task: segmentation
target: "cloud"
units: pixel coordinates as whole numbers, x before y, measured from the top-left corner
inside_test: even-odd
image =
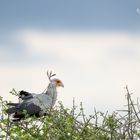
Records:
[[[136,48],[140,42],[139,39],[139,37],[140,35],[132,35],[128,33],[120,32],[81,32],[83,33],[77,32],[46,32],[31,30],[24,30],[19,32],[20,33],[19,35],[22,42],[27,46],[29,50],[33,52],[42,53],[51,51],[54,53],[62,53],[62,55],[66,55],[68,57],[67,53],[68,54],[73,53],[73,55],[75,55],[81,50],[80,52],[79,55],[86,52],[90,54],[94,53],[95,48],[100,51],[105,50],[108,48],[121,48],[132,47],[132,45]]]
[[[126,59],[126,60],[130,59],[135,61],[136,59],[138,60],[140,56],[140,51],[139,46],[140,42],[139,39],[140,35],[131,34],[123,32],[56,32],[42,31],[27,29],[21,30],[15,31],[12,35],[12,33],[8,36],[7,41],[3,44],[0,45],[1,60],[15,60],[15,62],[21,62],[34,63],[47,62],[56,63],[54,62],[60,63],[58,62],[81,64],[81,65],[85,64],[87,65],[93,63],[97,63],[105,61],[109,59],[118,59],[118,58],[122,60]],[[3,41],[1,39],[0,43]],[[1,47],[6,46],[8,47]]]
[[[40,54],[52,54],[52,56],[61,58],[65,60],[77,61],[80,62],[85,63],[102,60],[109,55],[113,54],[114,56],[119,57],[130,58],[134,57],[139,57],[140,51],[139,46],[140,42],[139,39],[140,35],[132,35],[128,33],[120,32],[97,32],[93,33],[85,32],[80,33],[74,32],[76,33],[70,32],[50,32],[28,31],[24,31],[20,32],[20,39],[30,52]]]
[[[127,84],[138,93],[140,92],[139,84],[140,82],[140,75],[139,77],[140,66],[139,62],[140,58],[140,51],[139,47],[140,43],[139,39],[140,35],[138,34],[132,34],[121,32],[97,32],[93,33],[89,32],[52,32],[32,30],[21,30],[17,32],[16,39],[24,46],[25,54],[32,59],[36,56],[34,63],[26,61],[24,65],[18,63],[9,66],[1,65],[0,75],[1,79],[0,82],[3,88],[1,93],[6,93],[13,87],[19,90],[24,89],[28,91],[35,92],[40,92],[44,89],[48,82],[45,73],[47,69],[53,70],[57,75],[63,81],[65,85],[65,89],[59,89],[60,93],[58,97],[66,105],[70,106],[72,102],[72,98],[75,97],[76,101],[78,102],[82,101],[90,113],[91,108],[95,107],[106,110],[113,110],[114,107],[119,107],[124,105],[124,92],[123,87]],[[9,94],[5,94],[4,96],[9,96]],[[5,56],[7,55],[5,52]]]
[[[140,9],[138,8],[137,7],[136,11],[139,15],[140,13]]]

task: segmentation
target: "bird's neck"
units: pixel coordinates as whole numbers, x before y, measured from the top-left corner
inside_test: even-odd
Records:
[[[57,94],[56,85],[55,85],[52,83],[50,83],[46,92],[47,95],[51,97],[49,98],[52,98],[52,107],[54,105],[57,99]]]
[[[57,94],[56,85],[55,85],[52,83],[51,82],[48,86],[48,88],[46,92],[47,95],[53,98],[57,96]]]

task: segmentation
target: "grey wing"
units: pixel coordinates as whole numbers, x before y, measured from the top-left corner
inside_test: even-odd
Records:
[[[25,100],[33,98],[33,96],[32,95],[28,95],[28,96],[21,97],[22,100]],[[19,98],[20,98],[20,97],[19,96]]]
[[[22,103],[16,107],[16,113],[20,113],[24,111],[25,109],[27,112],[27,114],[32,115],[39,113],[41,110],[41,108],[33,103],[24,102]]]

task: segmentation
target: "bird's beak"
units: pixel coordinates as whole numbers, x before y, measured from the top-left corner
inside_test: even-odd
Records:
[[[61,83],[62,84],[58,85],[64,88],[64,85],[61,81]]]

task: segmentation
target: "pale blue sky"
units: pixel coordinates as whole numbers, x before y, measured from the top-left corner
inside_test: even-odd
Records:
[[[112,29],[113,30],[117,29],[118,30],[139,30],[140,20],[140,18],[138,14],[136,14],[136,9],[140,7],[140,1],[138,0],[68,0],[39,0],[41,1],[35,0],[30,0],[18,1],[20,0],[9,1],[5,0],[0,2],[0,25],[2,29],[4,27],[9,29],[14,28],[28,27],[45,28],[50,29],[59,28],[63,28],[67,29],[72,28],[76,29],[77,28],[83,29],[108,30]]]

